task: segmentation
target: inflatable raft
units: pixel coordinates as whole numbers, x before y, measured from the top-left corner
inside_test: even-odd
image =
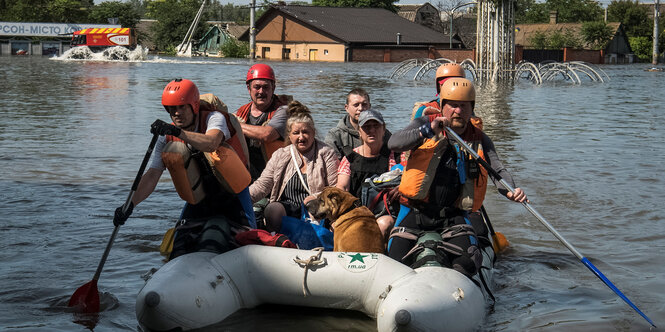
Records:
[[[240,309],[251,308],[265,303],[353,310],[360,311],[376,319],[378,331],[474,331],[483,321],[486,314],[486,292],[482,286],[483,282],[490,284],[494,254],[490,246],[483,250],[483,281],[478,274],[472,280],[455,270],[441,267],[421,267],[414,270],[382,254],[342,252],[327,252],[252,245],[248,245],[220,255],[202,252],[183,255],[167,263],[149,278],[137,297],[136,312],[139,323],[146,329],[156,331],[197,329],[218,323]]]

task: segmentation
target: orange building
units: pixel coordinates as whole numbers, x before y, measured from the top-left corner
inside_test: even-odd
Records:
[[[356,8],[283,5],[273,5],[256,21],[256,58],[275,60],[319,61],[333,61],[337,62],[350,61],[396,62],[414,58],[439,58],[441,50],[450,48],[448,36],[403,18],[388,10],[376,8]],[[246,41],[250,38],[247,30],[239,39]],[[454,40],[452,48],[461,48],[460,40]]]

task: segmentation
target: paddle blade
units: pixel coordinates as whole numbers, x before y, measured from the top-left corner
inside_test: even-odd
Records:
[[[502,252],[507,249],[508,246],[510,245],[505,235],[499,232],[497,232],[492,235],[493,241],[493,247],[496,253],[498,253]]]
[[[80,313],[94,313],[99,312],[100,306],[100,301],[99,294],[97,286],[97,280],[91,280],[91,281],[78,288],[72,296],[68,304],[69,307],[75,307],[75,310]]]

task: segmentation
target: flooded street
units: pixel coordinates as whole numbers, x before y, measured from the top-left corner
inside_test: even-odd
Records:
[[[0,174],[0,275],[3,287],[0,291],[0,331],[87,331],[66,305],[73,292],[91,279],[113,229],[112,212],[125,201],[151,137],[148,126],[156,119],[169,120],[160,102],[163,87],[175,77],[192,79],[203,93],[214,93],[233,111],[250,100],[243,80],[250,65],[247,60],[153,58],[140,62],[59,61],[44,57],[0,57],[2,72],[0,83]],[[665,236],[663,198],[665,163],[665,73],[644,72],[645,65],[601,66],[612,80],[604,83],[585,82],[577,86],[561,81],[536,86],[522,81],[510,87],[484,87],[478,90],[476,113],[484,119],[485,132],[492,138],[503,161],[535,207],[548,221],[659,326],[665,325]],[[598,279],[522,206],[506,200],[490,185],[485,203],[495,230],[504,234],[512,245],[499,259],[494,277],[497,303],[481,326],[481,331],[648,331],[648,324]],[[360,86],[370,93],[372,106],[382,111],[391,132],[407,125],[414,102],[434,99],[433,80],[388,79],[394,64],[271,62],[278,78],[276,93],[292,95],[313,111],[320,139],[343,115],[346,92]],[[119,232],[99,281],[103,307],[94,331],[139,330],[134,311],[135,296],[143,284],[141,275],[164,264],[158,250],[164,231],[173,224],[183,205],[166,174],[151,197],[139,205]],[[375,328],[375,323],[361,314],[315,310],[263,308],[235,314],[216,331],[289,330],[367,331]]]

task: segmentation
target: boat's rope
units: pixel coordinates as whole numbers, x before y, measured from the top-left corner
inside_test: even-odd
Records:
[[[306,298],[310,293],[307,286],[307,277],[308,271],[311,267],[314,271],[314,268],[320,265],[325,265],[326,261],[325,258],[321,259],[321,256],[324,248],[322,247],[312,248],[316,253],[305,260],[301,259],[297,256],[294,258],[294,262],[304,268],[303,287],[303,293]]]

